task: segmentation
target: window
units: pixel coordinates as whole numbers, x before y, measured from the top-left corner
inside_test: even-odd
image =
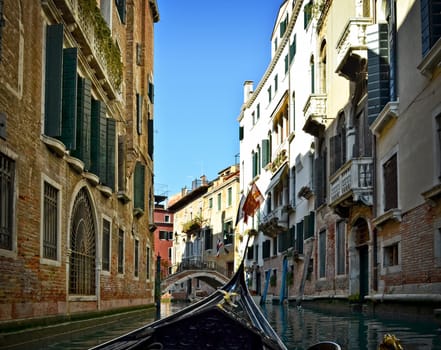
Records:
[[[109,220],[103,219],[102,244],[102,270],[105,271],[110,271],[110,259],[111,253],[110,255],[111,229],[111,224]]]
[[[397,173],[397,154],[395,153],[392,157],[387,160],[383,165],[384,194],[384,211],[387,211],[391,209],[398,208],[398,196]]]
[[[59,244],[59,211],[60,207],[59,190],[55,187],[45,181],[44,183],[43,218],[43,258],[54,260],[58,260],[59,256],[59,252],[58,248]]]
[[[118,272],[119,274],[123,274],[124,272],[124,231],[120,228],[118,232]]]
[[[142,44],[140,43],[136,43],[136,63],[137,65],[141,65],[142,63]]]
[[[257,104],[256,109],[256,119],[259,120],[260,116],[260,104],[261,103]]]
[[[3,0],[0,0],[0,63],[1,61],[1,56],[2,40],[3,28],[5,24],[5,21],[3,17]]]
[[[312,56],[310,60],[310,90],[311,94],[314,94],[315,92],[315,68],[314,57]]]
[[[224,244],[232,244],[233,242],[234,237],[233,226],[233,222],[231,221],[229,221],[224,223]]]
[[[384,247],[383,250],[384,255],[383,258],[383,267],[387,267],[396,266],[399,264],[399,244],[398,242]]]
[[[277,73],[274,77],[274,92],[276,93],[278,89],[278,77]]]
[[[420,0],[421,11],[422,51],[423,56],[425,56],[435,44],[441,36],[441,14],[440,16],[441,0]]]
[[[166,223],[170,223],[170,215],[164,215],[164,222]]]
[[[13,229],[14,207],[14,198],[15,176],[15,161],[0,152],[0,226],[0,249],[11,250],[13,249]]]
[[[256,123],[256,118],[254,110],[252,113],[252,124],[255,125]]]
[[[304,241],[303,230],[304,222],[302,219],[302,221],[297,223],[296,226],[296,240],[295,249],[299,254],[303,254],[303,245]]]
[[[326,230],[322,230],[319,234],[319,278],[323,278],[326,277]]]
[[[136,94],[136,113],[137,127],[137,131],[138,135],[141,135],[142,133],[142,129],[143,109],[143,97],[141,94],[137,93]]]
[[[330,160],[331,174],[333,174],[345,164],[346,160],[346,134],[345,121],[345,117],[343,113],[341,113],[338,120],[337,125],[336,135],[330,138]]]
[[[145,165],[139,162],[136,162],[134,178],[134,209],[140,212],[144,212],[145,208]]]
[[[262,249],[262,257],[263,259],[268,258],[270,257],[271,249],[270,251],[271,245],[271,241],[269,240],[267,240],[263,242]]]
[[[278,236],[277,236],[273,238],[272,253],[273,256],[277,256],[277,252],[278,240]]]
[[[310,214],[304,217],[304,238],[305,240],[309,238],[314,236],[315,226],[315,212],[311,211]]]
[[[278,252],[283,252],[287,250],[291,247],[293,246],[295,230],[294,226],[288,230],[284,231],[279,235],[278,244]]]
[[[137,238],[134,242],[134,275],[136,278],[139,277],[139,241]]]
[[[284,35],[287,29],[288,25],[288,13],[283,21],[281,21],[280,26],[280,37],[281,39]]]
[[[221,193],[218,193],[217,196],[217,210],[220,211],[222,207],[222,197]]]
[[[272,88],[271,86],[267,89],[268,95],[268,102],[270,103],[272,99]]]
[[[320,68],[319,66],[320,72],[320,89],[322,93],[326,94],[327,90],[327,71],[326,67],[327,61],[327,55],[326,51],[327,49],[326,45],[326,41],[324,40],[321,45],[320,56]]]
[[[308,26],[312,18],[313,1],[312,0],[304,6],[304,28],[305,30]]]
[[[271,157],[270,152],[270,148],[269,139],[266,139],[262,140],[262,148],[261,146],[262,152],[262,168],[264,168],[270,161]]]
[[[208,202],[209,208],[210,209],[214,208],[213,207],[213,198],[209,198],[209,202],[208,200],[209,204]]]
[[[345,274],[345,251],[346,253],[345,244],[346,246],[345,237],[345,225],[344,221],[340,221],[337,223],[336,230],[337,230],[336,235],[336,252],[337,264],[336,269],[337,275],[341,275]]]
[[[115,0],[115,2],[119,16],[120,19],[123,24],[126,22],[126,0]]]
[[[285,54],[284,63],[284,70],[285,74],[288,72],[289,68],[289,58],[288,53],[286,56]]]
[[[253,245],[249,247],[248,246],[247,255],[247,259],[250,260],[254,260],[254,245]]]
[[[292,41],[290,44],[289,49],[289,63],[293,62],[296,52],[296,34],[294,34]]]
[[[172,261],[173,253],[173,247],[169,247],[168,250],[168,257],[169,261]]]
[[[397,61],[397,42],[396,38],[397,34],[397,27],[396,4],[396,0],[390,0],[386,2],[386,16],[388,24],[388,36],[389,46],[388,50],[389,56],[389,93],[391,101],[396,101],[397,97],[396,91],[397,89],[396,85],[397,77],[397,69],[396,65]],[[441,1],[439,1],[439,7],[437,11],[438,13],[436,17],[438,16],[439,30],[438,34],[441,34],[441,20],[439,20],[441,16]]]
[[[126,190],[126,173],[125,169],[126,169],[125,163],[126,147],[126,136],[124,135],[118,135],[118,187],[118,191],[123,192],[127,191]]]
[[[75,200],[72,210],[72,217],[70,227],[70,249],[69,272],[69,293],[73,295],[96,295],[96,241],[97,233],[95,228],[92,205],[88,191],[84,186],[79,192]]]
[[[102,17],[103,17],[107,24],[109,28],[112,28],[112,21],[111,23],[112,15],[112,1],[110,0],[100,0],[100,8]]]
[[[151,248],[147,246],[146,249],[146,279],[150,279],[151,277],[151,258],[152,260],[151,253]]]
[[[212,229],[208,227],[206,227],[203,232],[204,232],[204,246],[205,250],[212,249],[213,249],[213,238]]]
[[[232,205],[232,187],[229,187],[227,190],[227,207],[231,207]]]
[[[159,239],[162,240],[173,240],[173,232],[167,231],[159,231]]]
[[[436,132],[437,148],[436,152],[437,156],[438,176],[439,179],[441,179],[441,114],[436,117]]]

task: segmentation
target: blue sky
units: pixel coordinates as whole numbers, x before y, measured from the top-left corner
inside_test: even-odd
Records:
[[[221,1],[199,0],[157,0],[161,19],[155,26],[154,61],[155,103],[154,107],[155,129],[154,171],[155,175],[155,194],[162,194],[166,192],[170,196],[180,191],[184,187],[190,188],[192,181],[205,174],[209,180],[215,179],[220,171],[240,160],[234,157],[239,154],[238,124],[237,120],[243,101],[243,83],[247,80],[253,80],[256,87],[270,61],[271,43],[271,34],[278,10],[284,0],[225,0]]]

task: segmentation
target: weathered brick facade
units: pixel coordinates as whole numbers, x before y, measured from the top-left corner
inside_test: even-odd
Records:
[[[96,7],[90,0],[5,0],[2,13],[5,25],[1,28],[0,75],[0,113],[4,115],[6,133],[0,140],[0,155],[14,166],[8,170],[2,164],[2,177],[0,181],[2,245],[0,249],[0,321],[7,321],[112,309],[153,303],[153,242],[150,230],[153,222],[153,179],[152,138],[153,102],[149,95],[148,75],[153,87],[153,25],[160,19],[155,1],[129,0],[119,2],[124,5],[125,17],[123,21],[115,1],[101,1],[101,12],[114,45],[118,46],[123,68],[120,87],[111,58],[96,46],[107,37],[100,37],[87,16],[88,6]],[[78,134],[83,127],[78,120],[76,126],[77,148],[68,146],[60,138],[48,135],[46,128],[51,122],[45,113],[49,108],[45,102],[48,92],[47,80],[55,76],[50,65],[46,65],[51,39],[46,36],[49,27],[62,23],[62,48],[78,48],[75,76],[90,81],[90,97],[105,106],[105,114],[101,121],[107,122],[105,153],[99,153],[94,140],[78,141]],[[80,147],[90,141],[91,153],[97,152],[100,162],[105,158],[106,172],[97,174],[88,163],[87,156],[74,156]],[[55,234],[55,256],[46,257],[46,231]],[[51,211],[44,192],[47,184],[55,193],[55,210]],[[144,169],[139,183],[135,183],[135,166]],[[136,62],[136,43],[142,47],[142,62]],[[142,96],[142,110],[137,115],[136,93]],[[123,232],[123,254],[119,247],[119,231]],[[80,260],[81,255],[90,258],[89,266]],[[120,254],[124,265],[122,271],[118,272]],[[109,231],[106,237],[104,222],[109,223]],[[141,130],[137,129],[140,117],[142,123]],[[46,228],[51,223],[55,224],[55,229]],[[118,145],[118,139],[126,140]],[[69,100],[67,94],[62,99]]]

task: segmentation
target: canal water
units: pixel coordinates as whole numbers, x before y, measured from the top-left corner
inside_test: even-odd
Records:
[[[405,350],[441,350],[441,335],[440,326],[435,323],[417,321],[410,318],[406,320],[400,319],[394,320],[364,315],[359,313],[336,314],[306,307],[298,308],[294,306],[265,304],[262,309],[270,323],[290,350],[305,350],[314,343],[325,340],[331,340],[340,344],[344,350],[376,350],[384,334],[389,333],[393,334],[400,339]],[[59,350],[64,349],[78,350],[86,349],[138,328],[153,321],[155,317],[155,310],[149,310],[123,320],[114,322],[103,327],[96,327],[78,332],[70,332],[35,342],[25,342],[21,345],[7,348],[17,350],[24,349],[31,350],[44,349]],[[162,304],[161,317],[164,317],[182,308],[182,304],[168,304]]]

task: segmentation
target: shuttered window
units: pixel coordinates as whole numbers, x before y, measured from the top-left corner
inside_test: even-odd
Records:
[[[104,155],[106,150],[106,140],[105,136],[106,132],[106,108],[104,103],[100,101],[92,99],[91,108],[91,172],[104,179],[105,171],[105,159]]]
[[[304,222],[302,219],[302,221],[296,224],[296,243],[295,247],[297,252],[301,254],[303,254],[303,247],[304,239],[303,232]]]
[[[244,137],[244,128],[245,127],[241,126],[239,128],[239,140],[242,141]]]
[[[111,224],[109,220],[103,219],[102,238],[102,270],[105,271],[110,271],[110,237],[111,239],[110,230]]]
[[[326,230],[320,231],[319,236],[319,277],[320,278],[326,277],[326,231],[324,231]]]
[[[270,247],[271,249],[271,241],[269,240],[267,240],[263,242],[262,249],[262,259],[269,258],[271,253]]]
[[[142,94],[141,96],[138,92],[136,95],[136,109],[137,127],[137,132],[140,136],[142,133],[142,120],[143,114],[142,107],[143,101]]]
[[[154,120],[152,119],[148,119],[148,153],[151,159],[153,160],[154,154]]]
[[[293,60],[295,56],[296,52],[296,34],[294,34],[292,41],[289,48],[289,62],[291,63]]]
[[[151,82],[149,82],[148,85],[148,95],[151,103],[154,104],[154,84]]]
[[[422,47],[422,53],[424,57],[427,54],[441,36],[441,0],[420,0],[421,13]]]
[[[123,24],[127,23],[126,22],[126,0],[115,0],[115,2],[119,16],[120,19]]]
[[[368,26],[367,35],[368,57],[368,120],[370,125],[373,122],[389,100],[390,91],[389,88],[389,73],[388,40],[388,25],[384,23],[380,23]]]
[[[270,146],[269,141],[268,139],[264,139],[263,141],[262,139],[262,167],[265,167],[270,161]]]
[[[134,209],[140,210],[143,212],[145,209],[145,165],[139,162],[137,162],[135,167],[134,180]]]
[[[213,238],[212,229],[207,227],[207,228],[204,229],[204,246],[205,250],[212,249],[213,249]]]
[[[344,221],[339,221],[336,225],[336,260],[337,258],[336,269],[337,275],[340,275],[345,274],[345,258],[346,248],[345,229],[345,225]]]
[[[45,119],[44,131],[45,135],[53,137],[60,137],[61,135],[62,98],[62,82],[63,60],[63,24],[57,24],[55,25],[46,26],[45,79],[45,111],[44,115]]]
[[[114,191],[115,187],[115,157],[116,135],[116,120],[109,118],[105,121],[107,122],[106,127],[106,179],[105,184],[109,187]]]
[[[385,162],[383,166],[384,188],[384,211],[391,209],[398,208],[398,197],[397,174],[397,156],[395,153],[390,159]]]
[[[63,50],[63,81],[62,94],[62,127],[60,140],[62,141],[68,150],[76,150],[77,113],[77,75],[78,53],[78,48],[68,48]]]
[[[118,191],[122,191],[122,192],[126,191],[126,178],[125,163],[126,145],[126,141],[125,143],[126,138],[125,135],[119,135],[118,138]]]
[[[72,155],[82,160],[84,163],[85,170],[90,170],[91,158],[91,84],[90,80],[78,76],[78,81],[77,86],[78,90],[77,95],[77,121],[76,144],[76,149],[72,151]]]

